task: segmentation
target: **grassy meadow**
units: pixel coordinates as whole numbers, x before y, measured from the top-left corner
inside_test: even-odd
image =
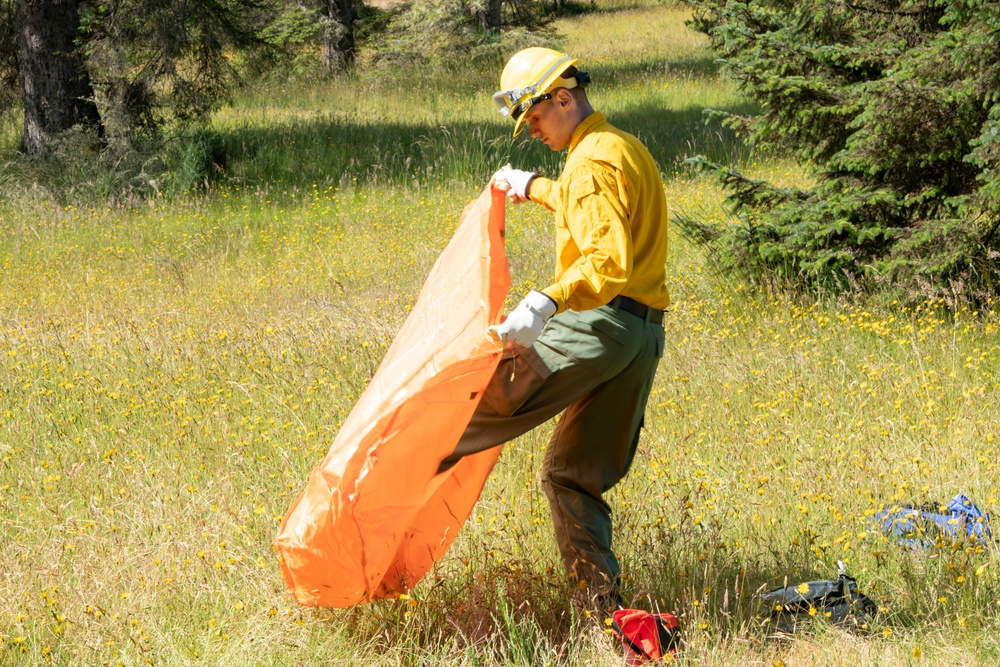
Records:
[[[244,91],[186,146],[177,180],[201,174],[199,187],[140,200],[96,200],[27,184],[0,168],[0,665],[621,665],[620,651],[601,622],[572,612],[538,478],[550,424],[508,445],[470,521],[438,568],[407,596],[342,610],[299,608],[285,589],[272,543],[279,521],[375,370],[463,209],[504,162],[557,175],[562,157],[511,133],[489,104],[500,62],[459,72],[442,68]],[[610,493],[627,598],[634,606],[675,611],[682,625],[681,665],[993,665],[1000,661],[1000,559],[992,546],[959,543],[912,551],[872,531],[868,518],[886,503],[946,501],[963,492],[992,515],[998,508],[1000,321],[995,312],[945,311],[937,303],[908,309],[877,301],[798,298],[716,273],[701,251],[674,233],[667,270],[674,302],[665,324],[668,339],[631,476]],[[752,109],[719,73],[702,37],[685,29],[685,8],[649,1],[559,20],[556,45],[578,56],[593,78],[592,100],[614,123],[639,135],[658,159],[673,212],[723,220],[722,193],[710,180],[684,170],[683,157],[701,153],[786,183],[808,183],[806,169],[754,152],[702,118],[703,108]],[[752,602],[754,593],[790,582],[834,578],[839,559],[881,610],[864,630],[842,631],[817,616],[792,635],[773,632]],[[507,239],[513,275],[511,303],[551,275],[551,218],[541,207],[521,206],[509,211]],[[0,162],[12,159],[20,128],[10,116],[0,122]]]

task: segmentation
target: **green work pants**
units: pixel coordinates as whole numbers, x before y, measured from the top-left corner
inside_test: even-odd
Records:
[[[611,509],[602,496],[626,475],[634,457],[644,417],[644,411],[664,345],[663,326],[608,306],[582,312],[566,311],[551,318],[532,348],[516,346],[506,352],[455,452],[443,461],[439,470],[446,470],[463,456],[506,443],[566,410],[551,437],[544,461],[543,485],[550,504],[558,547],[569,576],[594,593],[616,592],[621,570],[612,549]]]

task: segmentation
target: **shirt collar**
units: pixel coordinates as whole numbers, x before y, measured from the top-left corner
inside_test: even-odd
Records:
[[[606,121],[602,113],[598,112],[593,112],[580,123],[573,132],[569,146],[569,152],[575,148],[585,135],[589,133],[593,128]]]

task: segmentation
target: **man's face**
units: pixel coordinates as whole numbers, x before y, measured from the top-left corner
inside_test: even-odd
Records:
[[[530,135],[546,144],[552,151],[559,151],[567,147],[570,143],[575,126],[570,123],[568,97],[567,90],[559,91],[551,98],[530,107],[526,113],[525,120],[529,127]]]

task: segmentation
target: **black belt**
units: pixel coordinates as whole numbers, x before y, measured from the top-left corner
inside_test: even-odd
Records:
[[[664,311],[647,306],[631,298],[619,295],[614,298],[609,304],[612,307],[631,314],[648,321],[657,324],[662,324]]]

